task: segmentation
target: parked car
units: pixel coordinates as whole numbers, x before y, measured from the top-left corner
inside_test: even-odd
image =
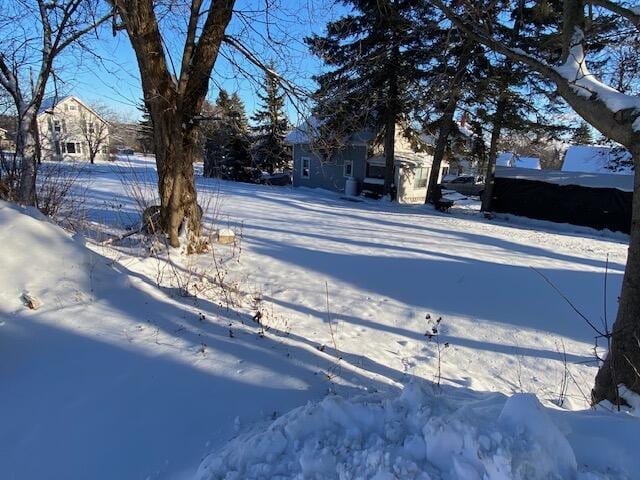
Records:
[[[484,193],[485,185],[484,178],[479,176],[467,175],[463,175],[442,183],[442,187],[446,189],[455,191],[461,194],[471,196],[480,196]]]

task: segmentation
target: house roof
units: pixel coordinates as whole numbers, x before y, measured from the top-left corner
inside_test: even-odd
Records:
[[[614,188],[624,191],[633,192],[634,186],[634,181],[633,176],[622,175],[597,173],[575,172],[567,172],[555,170],[541,170],[496,166],[496,177],[540,181],[560,185],[577,185],[594,188]]]
[[[62,97],[54,96],[48,97],[43,99],[38,111],[38,115],[46,112],[52,109],[57,105],[69,98],[72,96],[67,95]]]
[[[289,132],[285,138],[285,142],[292,144],[306,144],[311,143],[313,139],[318,138],[319,133],[319,129],[322,123],[317,117],[312,116],[303,121]],[[366,144],[374,138],[374,134],[369,131],[359,131],[350,135],[347,143],[353,145],[362,144]]]
[[[633,175],[633,164],[631,155],[627,150],[622,147],[618,147],[591,145],[576,145],[568,148],[565,155],[562,167],[562,172],[610,173],[608,174]]]
[[[93,108],[89,106],[77,97],[72,95],[65,95],[67,96],[60,97],[54,96],[45,98],[42,102],[39,110],[38,111],[38,116],[50,111],[58,105],[70,99],[74,100],[91,112],[104,123],[109,123],[97,112]]]
[[[540,159],[537,157],[529,157],[521,156],[512,152],[503,152],[497,156],[496,161],[496,166],[511,167],[539,170],[541,169]]]

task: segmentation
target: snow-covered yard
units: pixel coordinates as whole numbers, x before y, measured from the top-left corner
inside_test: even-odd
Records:
[[[344,478],[521,479],[572,478],[577,470],[581,479],[632,478],[640,468],[630,442],[640,438],[640,421],[625,413],[565,411],[586,409],[594,372],[594,333],[543,277],[553,284],[596,324],[613,320],[626,256],[625,236],[516,218],[485,221],[469,206],[442,215],[424,207],[406,207],[380,202],[352,202],[328,192],[250,185],[199,178],[199,197],[208,221],[236,230],[240,240],[235,247],[215,245],[215,252],[187,258],[173,251],[169,265],[133,241],[107,247],[75,237],[21,209],[1,203],[0,344],[0,477],[10,479],[192,479],[201,461],[209,453],[197,476],[208,479],[229,471],[229,478]],[[83,167],[76,186],[88,216],[87,235],[102,239],[140,221],[136,197],[153,191],[155,179],[151,161],[136,157],[132,161]],[[39,310],[26,310],[19,298],[27,290],[44,303]],[[181,286],[196,279],[201,292],[198,298],[181,296]],[[225,276],[226,293],[201,285],[217,275]],[[327,395],[332,396],[283,416],[285,412]],[[251,318],[260,310],[265,331]],[[535,393],[545,408],[532,398],[522,392]]]

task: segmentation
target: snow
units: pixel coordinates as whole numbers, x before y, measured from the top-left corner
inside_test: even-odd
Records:
[[[608,268],[607,318],[614,318],[629,239],[589,230],[529,222],[488,221],[470,209],[443,215],[425,206],[408,206],[365,200],[354,204],[331,192],[226,182],[198,177],[199,199],[211,228],[235,231],[236,245],[214,245],[213,253],[190,256],[132,237],[113,246],[97,243],[139,225],[139,193],[153,201],[156,178],[151,158],[132,157],[132,161],[80,166],[76,194],[82,197],[87,221],[74,223],[87,237],[70,234],[31,211],[0,202],[0,393],[1,428],[0,459],[3,479],[193,479],[202,460],[199,478],[228,466],[257,475],[239,474],[234,478],[289,477],[304,471],[311,478],[333,478],[342,467],[346,478],[375,478],[475,478],[496,478],[498,467],[563,477],[574,453],[579,480],[634,478],[639,461],[623,448],[640,435],[639,420],[625,413],[584,410],[597,367],[593,359],[593,333],[536,271],[542,272],[595,323],[604,316],[602,282]],[[43,304],[37,311],[26,308],[20,298],[26,290]],[[224,276],[230,303],[212,280]],[[441,316],[437,338],[424,336]],[[539,452],[548,452],[548,461],[530,463]],[[257,310],[263,313],[261,326],[252,320]],[[564,377],[569,376],[566,393],[559,390]]]
[[[498,155],[496,159],[496,166],[523,168],[541,170],[540,159],[536,157],[526,157],[510,152],[503,152]]]
[[[561,185],[577,185],[594,188],[615,188],[624,191],[633,192],[634,186],[634,177],[631,175],[623,175],[611,173],[585,173],[570,171],[543,170],[539,171],[527,169],[500,167],[496,167],[496,177],[509,178],[539,181]]]
[[[569,147],[565,154],[562,167],[562,172],[574,172],[597,173],[627,175],[633,175],[633,166],[630,153],[625,149],[621,147],[614,148],[609,146],[589,145],[575,145]]]
[[[411,479],[522,480],[576,479],[580,480],[631,479],[640,467],[640,461],[627,444],[637,432],[638,422],[620,415],[570,412],[542,407],[535,395],[518,393],[507,398],[496,394],[480,394],[454,389],[438,392],[409,383],[400,394],[390,396],[370,395],[348,400],[335,395],[296,409],[275,420],[268,426],[239,436],[204,460],[195,478],[199,480],[252,478],[341,478]],[[633,427],[619,429],[620,437],[610,439],[610,434],[622,421]],[[601,455],[590,455],[600,447],[613,454],[603,462]]]
[[[573,89],[579,94],[585,97],[601,100],[613,113],[623,110],[630,109],[640,109],[640,97],[623,94],[599,81],[594,75],[590,73],[587,66],[583,47],[579,42],[581,38],[574,39],[574,44],[565,63],[561,66],[554,68],[558,73],[570,82]],[[576,33],[579,37],[583,36],[581,31],[577,30]],[[634,128],[638,130],[636,124],[638,120],[634,124]]]

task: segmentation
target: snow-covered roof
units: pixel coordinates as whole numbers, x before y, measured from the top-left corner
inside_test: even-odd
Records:
[[[503,152],[498,155],[496,159],[496,166],[511,167],[539,170],[541,169],[540,159],[536,157],[529,157],[521,156],[512,152]]]
[[[60,97],[54,96],[43,99],[40,107],[38,111],[38,115],[41,115],[45,113],[51,113],[54,108],[58,105],[68,100],[72,99],[94,115],[96,117],[106,124],[110,123],[105,120],[101,114],[97,112],[91,107],[85,103],[77,97],[72,95],[67,95]]]
[[[634,185],[633,176],[612,174],[577,172],[568,172],[553,170],[536,170],[532,169],[496,166],[496,177],[501,178],[510,178],[528,180],[539,181],[561,185],[576,185],[594,188],[615,188],[624,191],[632,192]]]
[[[625,175],[633,175],[633,165],[631,155],[627,150],[621,147],[602,146],[592,145],[578,145],[569,147],[566,151],[562,167],[562,172],[574,172],[603,173]]]
[[[40,107],[37,114],[45,113],[44,112],[52,110],[55,106],[61,103],[67,99],[72,97],[70,95],[66,95],[61,97],[55,96],[48,97],[43,99]]]
[[[285,138],[285,142],[295,145],[298,144],[309,144],[313,139],[318,137],[319,133],[319,129],[322,123],[320,120],[313,116],[303,121],[289,132]],[[349,137],[348,144],[352,145],[365,144],[371,141],[374,137],[373,133],[368,131],[357,131]]]

